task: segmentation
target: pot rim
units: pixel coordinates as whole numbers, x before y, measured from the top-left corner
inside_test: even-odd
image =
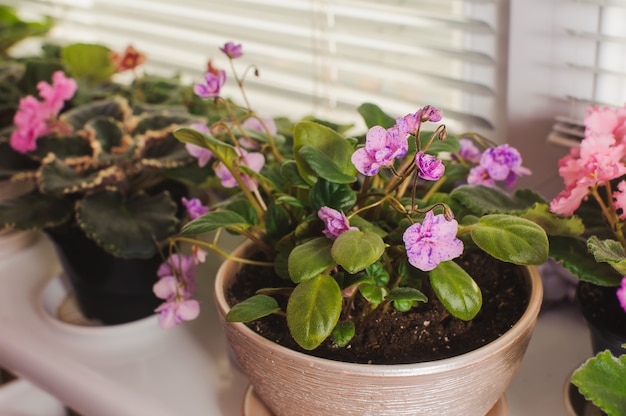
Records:
[[[523,335],[527,331],[532,331],[541,307],[543,296],[543,288],[540,276],[535,266],[521,266],[525,268],[530,288],[530,297],[528,305],[522,316],[511,328],[498,338],[479,348],[453,357],[432,361],[409,364],[368,364],[337,361],[305,354],[291,349],[276,343],[258,334],[243,323],[225,323],[250,338],[268,351],[296,360],[305,357],[311,367],[331,368],[337,372],[346,372],[357,374],[383,373],[387,371],[394,376],[425,374],[430,374],[465,367],[471,362],[479,362],[485,360],[494,355]],[[239,269],[242,263],[237,263],[233,260],[226,259],[218,269],[214,285],[214,299],[220,315],[220,320],[224,322],[224,317],[230,308],[221,289],[229,275],[227,271],[233,268]],[[234,255],[240,257],[254,245],[247,241],[238,246],[234,251]]]

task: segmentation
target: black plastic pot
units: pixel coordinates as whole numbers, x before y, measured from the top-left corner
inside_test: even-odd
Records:
[[[626,343],[626,313],[621,307],[616,295],[617,288],[600,286],[585,282],[579,282],[577,289],[577,299],[581,311],[586,321],[590,331],[592,348],[594,354],[609,349],[615,357],[626,353],[626,349],[622,348],[622,344]]]
[[[84,234],[77,226],[45,230],[54,244],[56,252],[66,277],[73,289],[80,309],[86,318],[99,321],[106,325],[122,324],[150,316],[162,301],[153,295],[152,286],[157,280],[156,272],[163,259],[159,254],[149,259],[127,259],[115,257],[105,252]]]

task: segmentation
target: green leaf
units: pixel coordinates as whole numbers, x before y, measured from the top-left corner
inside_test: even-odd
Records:
[[[417,305],[418,302],[428,302],[427,296],[417,289],[409,287],[398,287],[400,288],[395,288],[386,296],[385,300],[392,301],[395,309],[402,312],[407,312],[412,308]]]
[[[227,228],[234,231],[247,229],[252,225],[242,216],[232,211],[211,211],[196,219],[186,224],[182,229],[182,235],[187,236],[201,234],[223,228]]]
[[[287,234],[291,231],[290,219],[288,213],[282,205],[278,205],[273,202],[268,205],[266,216],[266,229],[268,237],[278,239]]]
[[[356,203],[356,194],[348,185],[335,183],[320,178],[311,189],[309,196],[310,202],[316,212],[322,207],[327,206],[339,211],[347,211]]]
[[[503,213],[520,212],[530,208],[536,203],[546,203],[539,195],[527,190],[519,191],[512,196],[495,187],[489,187],[482,185],[463,185],[453,189],[450,193],[450,197],[458,201],[464,206],[479,215],[491,213]]]
[[[53,194],[67,194],[86,191],[97,188],[102,188],[104,184],[110,181],[116,181],[119,174],[119,167],[114,165],[104,169],[80,171],[74,169],[55,157],[51,152],[43,162],[39,172],[38,184],[42,193]]]
[[[618,416],[626,414],[626,355],[622,355],[617,358],[612,356],[608,350],[600,353],[586,362],[578,369],[574,373],[571,380],[573,384],[577,386],[583,395],[610,416]]]
[[[36,190],[15,199],[0,201],[0,229],[6,226],[20,230],[39,229],[46,228],[61,224],[70,219],[73,212],[73,203],[65,199],[41,194]]]
[[[472,226],[471,233],[472,240],[482,249],[497,259],[521,265],[536,265],[544,263],[548,259],[549,249],[548,239],[544,230],[534,222],[518,217],[499,214],[482,216],[479,221]]]
[[[289,255],[288,262],[288,269],[291,280],[296,283],[311,279],[323,272],[336,263],[331,254],[332,241],[324,237],[320,237],[305,242],[295,247]]]
[[[132,111],[127,101],[123,98],[118,96],[110,99],[96,101],[91,103],[79,106],[61,114],[60,120],[71,125],[76,130],[82,129],[89,121],[98,118],[110,118],[122,122],[126,121],[131,115]]]
[[[192,144],[211,150],[219,160],[228,166],[232,168],[233,162],[238,156],[233,146],[218,140],[197,130],[189,128],[179,128],[174,133],[175,137],[182,142]]]
[[[339,177],[340,182],[347,183],[349,177],[354,180],[356,173],[356,169],[350,160],[354,151],[353,144],[335,131],[319,124],[307,121],[301,121],[294,127],[294,155],[300,176],[311,185],[315,183],[318,177],[323,177],[332,181]],[[322,160],[333,161],[330,165],[326,167],[320,164]],[[301,153],[302,147],[307,147],[303,154]],[[312,156],[310,165],[307,157]]]
[[[359,106],[357,110],[365,122],[366,126],[369,128],[376,126],[381,126],[385,128],[390,128],[395,124],[396,120],[392,117],[388,115],[380,109],[377,105],[370,103],[364,103]]]
[[[338,346],[342,348],[348,345],[354,336],[355,332],[355,327],[353,322],[349,321],[344,321],[337,324],[332,332],[333,342]]]
[[[550,257],[561,263],[564,267],[582,280],[603,286],[617,286],[624,275],[620,274],[607,263],[599,263],[589,251],[586,242],[581,239],[555,236],[549,236],[550,253]]]
[[[588,241],[588,248],[598,262],[604,262],[608,263],[618,272],[622,275],[626,275],[626,254],[620,243],[614,240],[606,239],[608,240],[601,240],[595,236],[591,236]]]
[[[336,281],[330,276],[323,274],[302,282],[295,287],[289,299],[287,306],[287,323],[292,336],[299,345],[306,350],[312,350],[319,346],[332,332],[338,321],[341,312],[342,304],[341,291]]]
[[[467,321],[473,319],[480,310],[482,303],[482,295],[479,287],[469,275],[457,264],[452,261],[446,261],[441,263],[434,269],[430,273],[430,282],[438,298],[449,312],[454,316],[460,319]]]
[[[233,307],[227,314],[225,318],[226,322],[249,322],[267,316],[280,310],[280,308],[276,300],[269,296],[260,294],[262,295],[255,295],[241,302]]]
[[[380,304],[385,298],[388,292],[386,288],[373,284],[367,283],[363,283],[358,286],[359,291],[364,298],[370,303],[374,305]]]
[[[425,153],[437,156],[439,153],[444,152],[453,154],[454,153],[458,153],[460,149],[460,145],[458,141],[455,136],[449,136],[443,141],[436,138],[432,141],[431,145],[427,148]],[[420,131],[420,143],[422,150],[423,150],[430,140],[435,132],[431,131]],[[446,169],[446,175],[448,175],[448,169]]]
[[[364,232],[356,230],[349,230],[338,236],[332,245],[332,258],[347,271],[352,274],[358,273],[374,263],[382,256],[385,246],[383,239],[375,233],[367,231]]]
[[[141,193],[127,198],[117,191],[101,191],[86,196],[76,203],[76,218],[78,223],[88,237],[95,241],[103,249],[115,256],[126,258],[148,258],[153,256],[158,252],[156,244],[175,234],[179,221],[175,215],[177,207],[167,191],[154,195],[149,195]]]
[[[585,227],[581,219],[577,217],[573,217],[563,218],[549,211],[549,204],[538,203],[533,205],[530,209],[526,210],[521,216],[541,226],[549,235],[568,236],[580,236],[584,231]]]
[[[61,58],[64,65],[69,71],[74,78],[83,78],[91,87],[108,82],[115,71],[110,59],[111,50],[103,45],[97,44],[90,44],[76,43],[65,47],[61,49]]]

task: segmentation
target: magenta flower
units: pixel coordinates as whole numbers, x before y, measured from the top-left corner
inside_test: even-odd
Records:
[[[358,230],[357,227],[350,226],[347,218],[344,213],[326,206],[323,206],[318,211],[318,216],[325,224],[325,228],[323,232],[326,237],[332,240],[336,239],[342,233],[349,230]]]
[[[519,176],[530,174],[530,170],[522,166],[522,159],[520,153],[514,148],[506,144],[487,149],[483,154],[480,160],[480,164],[472,168],[468,176],[468,183],[473,184],[483,184],[491,186],[497,181],[504,181],[508,187],[512,187]]]
[[[393,128],[386,130],[380,126],[374,126],[367,132],[365,147],[356,150],[353,154],[351,159],[358,171],[367,176],[372,176],[377,174],[381,167],[390,166],[393,164],[395,158],[400,158],[405,155],[408,149],[408,144],[406,136],[397,128]]]
[[[463,251],[463,242],[456,237],[458,229],[458,223],[454,220],[447,221],[442,214],[434,215],[432,211],[428,211],[421,225],[417,222],[406,229],[403,238],[406,247],[408,260],[411,265],[423,271],[429,271],[435,269],[440,262],[451,260],[461,255]]]
[[[265,163],[265,158],[262,153],[254,152],[249,153],[245,150],[237,148],[235,150],[239,156],[235,164],[246,166],[256,172],[260,172]],[[230,170],[220,161],[215,168],[215,174],[221,181],[223,187],[228,188],[238,187],[238,183]],[[241,174],[241,178],[246,185],[248,189],[254,189],[257,183],[256,179],[250,177],[249,175]]]
[[[227,42],[224,46],[219,49],[231,59],[235,59],[242,56],[242,45],[240,44],[236,44],[232,42]]]
[[[194,86],[194,93],[201,98],[205,99],[219,96],[220,91],[226,80],[226,72],[223,70],[219,70],[215,72],[207,72],[204,77],[205,84],[197,83]]]
[[[70,78],[66,78],[62,71],[56,71],[52,76],[52,86],[44,81],[40,81],[37,85],[38,90],[44,101],[40,102],[33,95],[26,96],[21,99],[13,121],[16,128],[12,133],[10,139],[10,144],[13,149],[21,153],[25,153],[36,149],[36,140],[40,137],[54,130],[53,126],[59,113],[62,109],[66,100],[69,100],[75,93],[77,86],[75,81]]]
[[[624,311],[626,311],[626,275],[621,281],[621,285],[617,290],[617,296],[621,306]]]
[[[441,178],[445,172],[445,167],[442,161],[438,159],[434,156],[426,154],[420,151],[416,153],[415,159],[418,169],[418,176],[426,180],[435,181]]]
[[[209,211],[209,207],[203,205],[199,198],[193,198],[189,200],[182,196],[182,203],[185,207],[189,216],[192,220],[197,218],[203,215]]]
[[[155,309],[158,314],[158,321],[160,326],[165,329],[169,329],[173,328],[184,321],[188,321],[196,319],[199,315],[200,309],[199,302],[193,299],[175,298],[165,302]]]

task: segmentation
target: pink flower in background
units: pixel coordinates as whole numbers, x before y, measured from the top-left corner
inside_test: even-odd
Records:
[[[430,271],[437,267],[439,263],[459,257],[463,252],[463,242],[456,237],[458,229],[458,224],[456,220],[446,220],[443,214],[434,215],[432,211],[428,211],[422,223],[416,223],[407,228],[403,236],[409,263],[415,267],[423,271]]]
[[[177,282],[178,286],[177,292],[182,296],[191,297],[195,295],[196,289],[195,275],[196,275],[198,266],[193,256],[185,255],[177,253],[171,255],[162,263],[157,271],[157,275],[161,280],[165,278],[172,278]],[[167,297],[162,297],[157,294],[157,296],[163,299],[167,299]],[[160,285],[158,281],[155,286]]]
[[[401,133],[398,128],[392,128],[387,130],[380,126],[374,126],[367,131],[365,147],[356,150],[352,156],[352,162],[360,173],[367,176],[372,176],[377,174],[381,167],[391,166],[396,158],[400,158],[404,156],[408,150],[408,142],[405,134]]]
[[[530,170],[522,166],[522,159],[520,153],[514,148],[506,144],[487,149],[482,155],[479,164],[470,170],[468,177],[468,184],[482,184],[492,186],[497,181],[504,181],[507,187],[513,187],[518,177],[530,174]]]
[[[435,181],[441,178],[445,172],[445,167],[442,161],[438,159],[434,156],[426,154],[420,151],[417,153],[415,158],[418,169],[418,176],[426,180]]]
[[[66,100],[72,99],[77,87],[75,80],[66,77],[62,71],[56,71],[52,76],[53,85],[41,80],[37,85],[38,90],[44,101],[38,101],[33,95],[25,96],[20,100],[19,107],[14,117],[13,121],[16,128],[12,133],[10,139],[10,144],[13,149],[21,153],[25,153],[37,149],[36,140],[40,137],[53,131],[58,115],[62,109]]]
[[[323,232],[326,237],[332,240],[336,239],[340,235],[344,232],[350,230],[358,230],[358,227],[351,227],[347,218],[344,213],[326,206],[324,206],[318,210],[318,216],[325,224],[325,228]]]
[[[626,277],[623,277],[621,281],[621,285],[617,290],[617,296],[621,306],[624,311],[626,311]]]
[[[220,50],[229,57],[229,58],[234,59],[241,57],[243,55],[242,50],[242,45],[240,44],[236,44],[232,42],[227,42]]]
[[[261,153],[253,152],[249,153],[245,150],[237,148],[235,150],[239,156],[235,164],[246,166],[256,172],[260,172],[265,163],[265,156]],[[230,170],[220,161],[215,168],[215,174],[221,181],[223,187],[228,188],[238,187],[238,183]],[[257,183],[256,179],[252,178],[248,175],[242,173],[241,177],[248,189],[254,189]]]
[[[207,165],[210,160],[215,156],[210,150],[200,146],[190,143],[186,143],[185,147],[188,153],[192,156],[197,159],[198,166],[203,167]],[[208,135],[210,134],[209,130],[206,124],[200,123],[195,123],[189,126],[191,128]]]
[[[158,321],[160,326],[165,329],[171,329],[184,321],[188,321],[196,319],[199,315],[200,311],[200,307],[199,302],[193,299],[175,298],[165,302],[155,309],[155,312],[158,313]]]
[[[205,99],[219,96],[221,89],[224,84],[226,80],[226,72],[223,70],[218,70],[217,73],[211,72],[207,72],[204,77],[205,84],[200,83],[196,83],[193,88],[195,94],[201,98]]]
[[[196,198],[188,199],[182,196],[181,202],[185,207],[189,216],[192,220],[197,218],[210,211],[208,207],[203,205],[200,199]]]
[[[464,138],[459,139],[460,149],[458,153],[460,157],[470,162],[475,163],[479,163],[481,157],[481,153],[480,151],[471,140]]]

